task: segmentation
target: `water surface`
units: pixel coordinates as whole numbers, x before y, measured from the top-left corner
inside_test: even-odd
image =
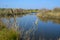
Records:
[[[6,18],[6,17],[4,17],[2,18],[3,23],[5,23],[7,25],[7,27],[9,27],[9,28],[12,27],[12,25],[14,25],[15,24],[16,27],[19,27],[19,30],[23,33],[21,33],[21,37],[23,37],[23,40],[26,39],[26,38],[28,39],[29,38],[30,38],[30,40],[59,40],[60,39],[60,20],[57,19],[40,18],[35,15],[35,13],[31,13],[32,14],[22,15],[22,16],[16,16],[15,18],[14,17]],[[28,37],[28,38],[27,38]]]

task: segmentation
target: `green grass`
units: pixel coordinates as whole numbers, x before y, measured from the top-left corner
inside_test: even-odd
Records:
[[[3,25],[1,25],[0,28],[0,40],[18,40],[18,32],[13,29],[8,29]]]
[[[18,37],[17,33],[12,30],[2,29],[4,30],[0,31],[0,40],[17,40],[17,35]]]

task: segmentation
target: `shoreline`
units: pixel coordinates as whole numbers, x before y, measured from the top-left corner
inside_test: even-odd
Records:
[[[59,19],[60,19],[60,13],[53,13],[49,12],[51,13],[37,13],[37,15],[38,17],[47,18]]]

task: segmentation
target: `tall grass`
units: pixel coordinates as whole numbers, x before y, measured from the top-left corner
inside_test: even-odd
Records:
[[[16,34],[18,33],[12,30],[7,30],[6,28],[0,31],[0,40],[17,40],[17,36],[19,35]]]
[[[1,24],[0,27],[0,40],[18,40],[18,32],[13,29],[9,29],[4,26],[4,25],[0,23]]]

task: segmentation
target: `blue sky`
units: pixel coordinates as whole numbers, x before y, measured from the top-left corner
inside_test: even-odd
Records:
[[[30,9],[39,9],[46,8],[51,9],[56,7],[60,7],[60,0],[0,0],[0,8],[19,8],[28,9],[32,8]]]

